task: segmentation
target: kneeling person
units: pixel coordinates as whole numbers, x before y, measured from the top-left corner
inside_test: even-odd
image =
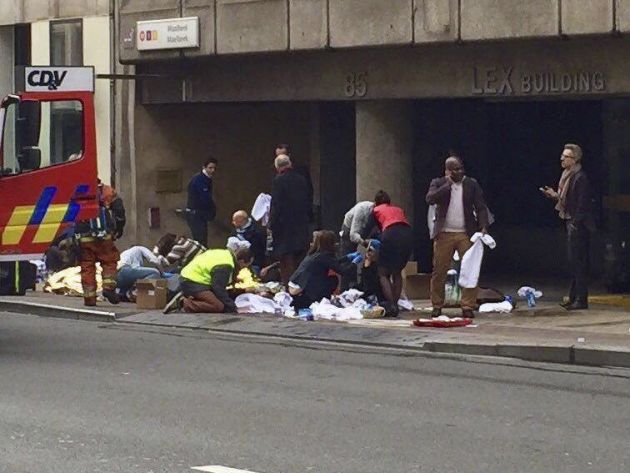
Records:
[[[229,297],[227,288],[232,282],[240,269],[250,266],[252,262],[252,257],[249,249],[241,249],[236,252],[226,249],[212,249],[200,254],[181,270],[181,291],[164,309],[165,313],[181,308],[186,312],[195,313],[213,313],[236,312],[235,302]]]

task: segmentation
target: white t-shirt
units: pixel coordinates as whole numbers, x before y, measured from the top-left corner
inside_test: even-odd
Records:
[[[142,246],[134,246],[120,253],[119,268],[126,265],[135,268],[144,266],[144,262],[145,260],[155,265],[161,266],[165,259],[161,256],[157,256],[147,248]]]
[[[463,186],[462,182],[452,184],[451,189],[450,201],[446,217],[443,232],[466,232],[463,199]]]

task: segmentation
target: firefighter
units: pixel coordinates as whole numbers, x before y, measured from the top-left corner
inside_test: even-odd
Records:
[[[100,262],[102,270],[102,277],[103,295],[111,304],[117,304],[121,301],[116,291],[117,264],[120,256],[114,241],[122,235],[125,222],[124,206],[113,187],[105,185],[99,179],[97,189],[99,212],[96,218],[77,222],[75,230],[76,236],[79,242],[80,254],[81,278],[84,296],[84,305],[89,306],[95,306],[97,286],[96,277],[96,263]]]

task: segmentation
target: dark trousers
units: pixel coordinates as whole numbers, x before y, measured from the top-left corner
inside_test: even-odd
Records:
[[[356,286],[358,281],[358,267],[351,264],[353,266],[343,273],[341,277],[341,290],[342,292],[347,290],[354,286]],[[342,235],[340,245],[340,257],[342,257],[357,250],[357,244],[352,242],[348,237]]]
[[[206,217],[198,214],[192,213],[187,216],[187,222],[191,232],[192,239],[198,242],[207,248],[208,246],[208,221]]]
[[[568,258],[571,275],[571,281],[569,295],[569,301],[588,304],[588,283],[589,263],[590,231],[583,225],[572,226],[567,222],[567,238]]]
[[[287,288],[290,278],[306,255],[306,251],[297,251],[280,255],[279,256],[279,266],[282,284]]]

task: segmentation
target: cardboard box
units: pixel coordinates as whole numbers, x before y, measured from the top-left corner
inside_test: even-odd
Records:
[[[163,309],[166,305],[168,301],[168,283],[167,279],[144,279],[136,281],[136,307],[142,309]]]
[[[405,294],[408,299],[430,299],[430,284],[431,274],[418,273],[417,264],[416,262],[408,262],[402,272],[403,282],[403,294]]]
[[[406,276],[403,281],[404,292],[408,299],[430,299],[430,286],[431,274],[425,274],[421,273],[419,274],[411,274]]]

